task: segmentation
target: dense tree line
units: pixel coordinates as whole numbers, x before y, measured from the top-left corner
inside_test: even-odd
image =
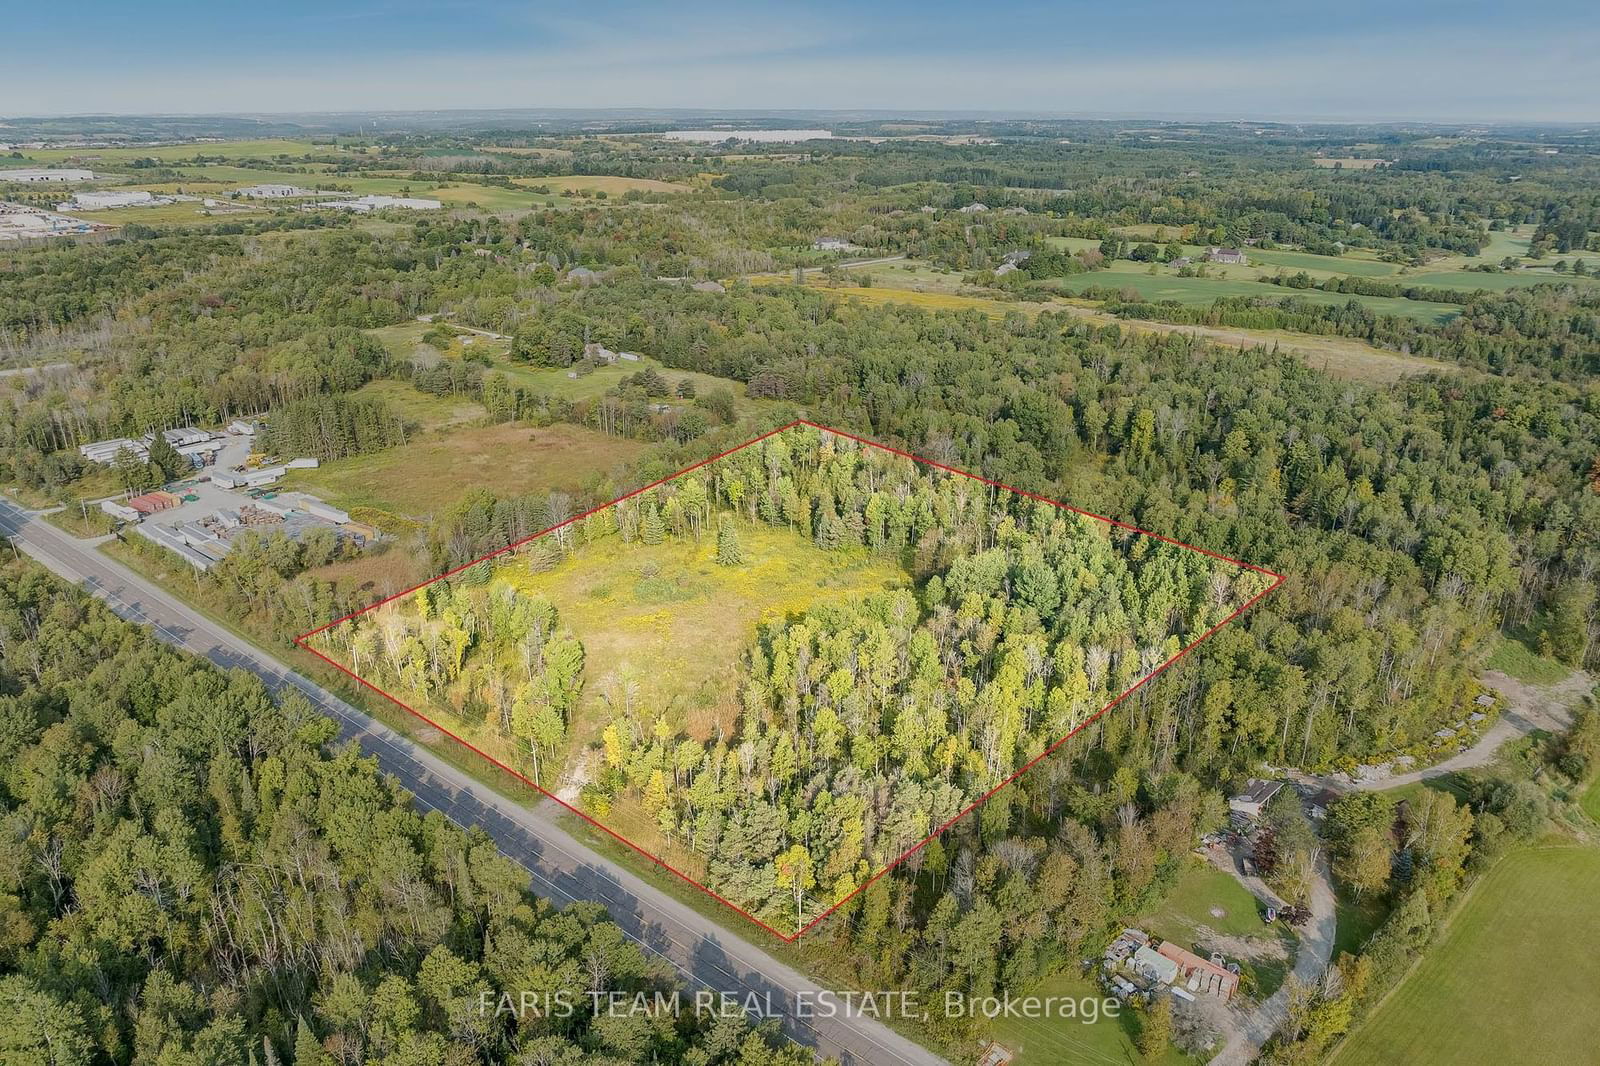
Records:
[[[409,797],[350,746],[328,751],[337,729],[296,694],[275,702],[255,679],[164,648],[149,631],[119,621],[84,594],[66,589],[30,565],[8,564],[0,574],[0,902],[0,1056],[9,1062],[71,1066],[139,1062],[194,1066],[467,1063],[582,1063],[799,1064],[812,1058],[736,1018],[593,1011],[591,993],[673,993],[677,982],[590,903],[558,909],[529,893],[527,873],[497,853],[489,839],[412,809]],[[572,1013],[493,1010],[506,993],[571,998]]]

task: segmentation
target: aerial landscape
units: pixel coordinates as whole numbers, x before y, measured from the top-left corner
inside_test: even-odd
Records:
[[[1355,29],[1247,5],[1030,12],[1028,40],[980,41],[955,6],[661,11],[621,2],[578,13],[508,0],[434,10],[359,1],[337,13],[297,0],[228,28],[164,1],[137,11],[99,4],[75,72],[13,43],[0,70],[0,1023],[0,1066],[556,1066],[1537,1064],[1597,1062],[1600,919],[1600,115],[1585,11],[1464,11],[1460,28],[1359,0]],[[54,32],[45,12],[18,14],[18,41]],[[1526,77],[1487,79],[1483,65],[1516,61]]]

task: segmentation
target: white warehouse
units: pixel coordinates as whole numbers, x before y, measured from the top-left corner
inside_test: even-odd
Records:
[[[44,169],[0,169],[0,182],[33,183],[75,183],[95,180],[96,176],[91,170],[83,169],[56,168]]]

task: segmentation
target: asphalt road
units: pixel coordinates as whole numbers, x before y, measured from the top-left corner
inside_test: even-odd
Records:
[[[421,810],[439,810],[460,826],[482,826],[502,851],[529,871],[534,892],[559,904],[585,899],[603,904],[623,930],[649,954],[670,963],[686,987],[685,1009],[693,1009],[697,992],[713,997],[719,1009],[729,1006],[779,1018],[787,1034],[799,1044],[851,1066],[943,1063],[942,1059],[888,1028],[867,1010],[850,1010],[809,979],[583,844],[558,824],[547,802],[527,804],[509,799],[368,716],[102,553],[8,501],[0,500],[0,528],[23,551],[62,577],[87,589],[123,618],[152,626],[163,639],[224,667],[249,669],[274,691],[297,688],[339,724],[343,736],[355,740],[414,795]]]

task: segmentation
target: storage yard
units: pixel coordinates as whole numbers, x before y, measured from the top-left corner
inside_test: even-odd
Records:
[[[291,469],[316,468],[316,458],[300,458],[268,466],[253,451],[254,425],[236,420],[223,432],[184,427],[162,431],[162,436],[197,468],[195,476],[177,481],[165,489],[100,501],[100,511],[132,527],[132,532],[172,552],[203,572],[222,560],[241,536],[285,534],[297,540],[318,529],[330,530],[337,539],[363,547],[380,536],[375,528],[352,520],[349,514],[306,492],[276,492],[270,487]],[[139,438],[120,438],[83,445],[79,450],[86,459],[113,466],[124,457],[147,461],[156,436],[152,433]]]

